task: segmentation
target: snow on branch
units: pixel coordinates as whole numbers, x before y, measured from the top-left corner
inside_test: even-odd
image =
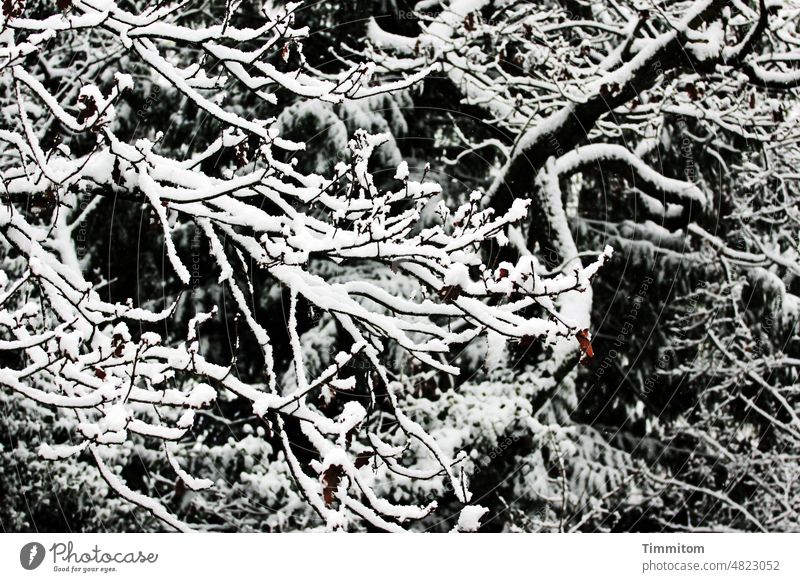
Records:
[[[589,294],[591,280],[611,251],[585,267],[576,262],[565,274],[542,277],[529,256],[514,264],[486,265],[482,248],[489,241],[503,241],[505,229],[527,217],[529,201],[521,200],[500,213],[480,205],[480,191],[456,209],[438,201],[439,221],[426,220],[426,209],[436,204],[442,188],[432,181],[411,179],[406,164],[396,170],[393,184],[375,178],[374,155],[390,137],[361,130],[352,134],[345,160],[324,176],[299,170],[306,144],[282,137],[274,119],[279,95],[315,104],[348,102],[407,87],[428,74],[429,68],[385,85],[370,82],[376,65],[368,60],[334,74],[318,75],[303,66],[302,41],[309,31],[294,27],[294,6],[263,10],[258,27],[239,27],[235,13],[220,14],[218,20],[181,18],[183,4],[160,4],[137,14],[112,0],[74,0],[64,13],[45,15],[22,10],[3,13],[0,49],[4,110],[15,112],[0,130],[3,203],[0,212],[0,245],[18,258],[5,260],[0,276],[0,387],[75,420],[71,443],[41,443],[41,457],[65,460],[89,450],[110,489],[178,530],[190,529],[153,497],[130,487],[105,459],[133,441],[161,453],[177,478],[194,491],[214,487],[208,475],[192,475],[182,457],[193,437],[198,415],[223,400],[242,399],[276,434],[297,489],[330,529],[342,528],[355,516],[390,532],[432,513],[437,503],[420,506],[393,501],[375,481],[386,470],[446,479],[465,507],[471,498],[460,466],[403,406],[385,353],[395,346],[429,369],[457,376],[459,369],[447,355],[487,332],[509,340],[533,339],[570,344],[574,358],[582,322],[546,311],[561,295]],[[146,209],[165,248],[170,274],[181,289],[156,310],[157,297],[123,301],[105,299],[107,281],[84,269],[86,258],[78,249],[76,226],[99,209],[107,197]],[[262,379],[241,379],[232,364],[222,364],[202,350],[202,327],[219,314],[199,312],[178,333],[172,324],[192,279],[182,232],[195,231],[205,242],[206,256],[263,358]],[[124,119],[131,100],[143,100],[154,86],[170,105],[184,104],[213,121],[213,135],[177,153],[162,143],[164,133],[135,138]],[[268,290],[252,283],[251,268],[289,295],[288,332],[293,384],[287,384],[280,375],[275,340],[254,305]],[[327,367],[313,375],[301,342],[299,312],[309,308],[328,315],[349,339]],[[418,292],[410,297],[378,280],[337,281],[335,270],[358,264],[381,265],[412,280]],[[356,389],[357,381],[369,397],[364,405],[352,399],[333,413],[316,404],[319,395]],[[369,363],[366,378],[355,379],[347,365],[358,359]],[[465,509],[460,528],[474,529],[480,509]],[[422,461],[409,467],[404,452],[413,447],[423,451]],[[207,170],[204,160],[231,159],[222,172]],[[298,433],[310,449],[299,453]],[[546,315],[530,315],[538,305]],[[374,415],[394,420],[374,422]]]

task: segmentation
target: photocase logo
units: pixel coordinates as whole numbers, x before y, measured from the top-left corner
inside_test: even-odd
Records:
[[[20,552],[20,562],[23,568],[27,570],[33,570],[40,566],[44,559],[45,555],[45,549],[43,545],[37,542],[30,542],[23,546]]]

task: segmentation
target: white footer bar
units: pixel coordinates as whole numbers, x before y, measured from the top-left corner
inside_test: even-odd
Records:
[[[0,534],[0,580],[71,580],[96,579],[134,582],[172,580],[184,582],[256,580],[266,582],[277,580],[370,582],[462,580],[517,582],[545,580],[682,580],[800,580],[800,537],[796,534],[623,534],[611,535],[573,534],[411,534],[405,535],[351,534]]]

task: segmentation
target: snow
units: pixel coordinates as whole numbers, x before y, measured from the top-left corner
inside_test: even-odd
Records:
[[[89,443],[85,441],[77,445],[50,445],[46,443],[42,443],[39,447],[38,452],[39,456],[44,459],[53,461],[56,460],[66,459],[75,455],[76,455],[85,449],[88,444]]]
[[[722,52],[724,44],[724,31],[722,22],[718,21],[709,23],[705,32],[697,35],[693,38],[694,42],[687,43],[687,48],[692,51],[697,59],[701,61],[709,60],[719,56]]]
[[[408,179],[409,175],[409,170],[408,165],[406,161],[402,161],[398,166],[394,178],[398,180],[404,181]]]
[[[456,529],[461,532],[474,532],[478,530],[481,524],[480,521],[483,516],[488,512],[488,508],[478,505],[467,505],[460,511]]]
[[[131,336],[127,324],[124,322],[118,322],[114,327],[112,331],[112,335],[120,337],[123,341],[131,341]]]
[[[469,269],[466,265],[459,263],[453,263],[445,273],[444,280],[445,285],[452,286],[458,285],[464,287],[469,287],[471,280],[469,273]]]
[[[59,349],[71,359],[75,360],[79,357],[82,338],[80,333],[76,331],[77,332],[66,333],[62,334],[59,339]]]
[[[176,423],[176,427],[184,429],[189,428],[194,424],[195,417],[195,413],[191,410],[186,410],[180,417]]]
[[[215,389],[206,383],[197,383],[192,389],[189,395],[186,399],[186,404],[194,408],[201,408],[206,406],[213,402],[217,399],[217,393]]]
[[[158,345],[161,341],[161,336],[154,332],[146,332],[141,335],[141,342],[148,345]]]
[[[120,403],[109,406],[106,409],[103,417],[98,424],[101,430],[109,432],[118,432],[125,429],[131,416],[130,412],[124,404]]]
[[[684,138],[733,177],[729,194],[739,216],[719,223],[748,230],[752,215],[738,188],[765,198],[764,183],[786,198],[764,212],[795,223],[794,93],[777,96],[762,84],[792,85],[800,73],[787,10],[774,9],[768,43],[750,43],[758,11],[732,2],[723,18],[697,18],[719,5],[709,0],[666,4],[645,21],[629,2],[579,21],[559,7],[469,0],[421,1],[418,35],[389,34],[372,18],[358,50],[332,53],[338,64],[317,72],[303,52],[305,38],[316,31],[294,27],[293,6],[261,7],[270,15],[252,29],[236,17],[185,19],[174,6],[153,6],[140,13],[109,0],[77,1],[72,10],[40,19],[29,10],[0,35],[4,151],[1,172],[7,200],[0,206],[0,243],[5,251],[0,278],[0,345],[3,394],[62,422],[75,443],[38,445],[45,461],[92,455],[108,488],[177,529],[189,529],[159,502],[125,485],[117,468],[133,452],[161,460],[156,478],[201,490],[218,484],[223,494],[197,498],[211,514],[232,487],[221,474],[201,478],[211,453],[242,460],[241,482],[310,509],[325,527],[345,530],[363,522],[396,532],[436,510],[435,496],[447,489],[463,504],[470,500],[469,477],[510,438],[530,437],[538,450],[553,445],[573,481],[598,491],[613,480],[587,470],[605,440],[565,426],[578,391],[579,330],[600,338],[595,291],[618,287],[619,269],[603,270],[618,244],[628,266],[637,244],[649,244],[663,255],[693,266],[711,256],[735,283],[739,276],[780,303],[785,319],[797,318],[800,300],[790,292],[799,273],[796,233],[776,221],[774,237],[747,233],[748,248],[733,248],[726,232],[710,232],[717,183],[699,163],[690,174],[669,160],[686,154]],[[151,215],[158,231],[142,243],[164,245],[164,265],[141,253],[147,284],[126,290],[108,275],[105,239],[76,242],[110,205]],[[432,160],[402,159],[406,120],[428,78],[446,75],[454,103],[483,114],[487,140],[464,131],[459,118],[431,137]],[[525,458],[531,470],[513,486],[536,492],[552,512],[560,494],[539,451]],[[789,390],[760,384],[781,414],[767,420],[794,437],[800,429]],[[474,504],[460,510],[457,531],[477,531],[488,509]],[[117,60],[75,66],[76,38],[82,53],[122,51]],[[617,218],[587,216],[583,197],[599,195]],[[680,49],[704,65],[702,73],[675,67],[668,55]],[[588,192],[606,172],[620,178],[624,191]],[[656,431],[642,401],[619,409]],[[334,467],[341,476],[332,501],[322,488],[323,474]],[[533,341],[538,355],[510,370],[507,363]],[[198,131],[176,146],[166,122]],[[624,86],[642,89],[637,99],[611,105]],[[231,427],[231,443],[214,443],[214,424]],[[729,155],[738,142],[755,143],[759,155]],[[56,199],[58,212],[31,211],[28,203]],[[778,351],[766,366],[798,365]],[[152,116],[132,115],[131,104],[145,101]],[[253,418],[221,418],[231,410],[253,410]],[[510,184],[515,198],[509,205],[496,203]],[[516,73],[501,61],[519,51]],[[297,425],[303,432],[303,453],[291,437]],[[413,181],[408,163],[425,170]],[[220,350],[220,329],[232,332]],[[485,250],[503,246],[501,259]],[[128,125],[141,119],[134,138]]]
[[[133,79],[131,75],[119,72],[115,72],[114,77],[120,92],[129,91],[134,88],[134,84]]]

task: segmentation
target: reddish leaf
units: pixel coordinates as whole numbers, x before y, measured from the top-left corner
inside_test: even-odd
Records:
[[[356,468],[360,468],[367,465],[372,457],[376,454],[373,452],[364,452],[359,454],[358,454],[354,463]]]
[[[470,12],[467,16],[464,21],[464,26],[467,31],[473,31],[475,28],[475,20],[474,13]]]
[[[97,377],[102,380],[103,380],[107,377],[107,373],[105,371],[98,367],[94,367],[94,372]]]
[[[497,278],[500,279],[504,279],[508,277],[509,273],[508,269],[504,268],[500,268],[497,273]]]
[[[580,331],[576,334],[580,347],[580,349],[583,354],[583,356],[580,362],[584,363],[594,357],[594,353],[588,328]]]
[[[290,53],[290,47],[289,43],[285,43],[287,44],[284,44],[280,52],[280,57],[283,62],[286,63],[288,62]]]
[[[356,435],[358,434],[359,430],[359,426],[355,426],[348,431],[346,432],[345,437],[346,442],[349,447],[352,443]]]
[[[449,303],[459,298],[462,290],[459,285],[451,285],[449,286],[443,286],[439,292],[440,297],[444,302]]]
[[[78,101],[82,106],[82,108],[78,115],[77,119],[78,123],[84,123],[94,115],[97,113],[97,106],[93,97],[85,95],[80,96]]]
[[[64,11],[68,10],[71,6],[71,0],[56,0],[56,4],[59,10]]]
[[[332,505],[335,499],[335,495],[344,473],[342,467],[338,465],[330,465],[323,473],[322,479],[323,489],[323,497],[325,504],[329,506]]]
[[[24,7],[24,1],[22,0],[14,1],[16,0],[3,0],[2,5],[2,11],[5,16],[9,18],[18,17],[23,13]]]
[[[600,93],[602,97],[611,97],[621,89],[617,83],[612,83],[610,84],[602,84],[600,88]]]
[[[530,40],[532,36],[533,30],[531,25],[526,23],[524,24],[523,25],[523,36],[526,40]]]
[[[419,396],[430,398],[434,397],[439,386],[436,377],[430,377],[432,378],[423,379],[415,383],[415,393]]]
[[[237,163],[238,167],[243,167],[248,163],[247,156],[247,145],[245,141],[243,141],[236,145],[235,150],[235,156]]]

